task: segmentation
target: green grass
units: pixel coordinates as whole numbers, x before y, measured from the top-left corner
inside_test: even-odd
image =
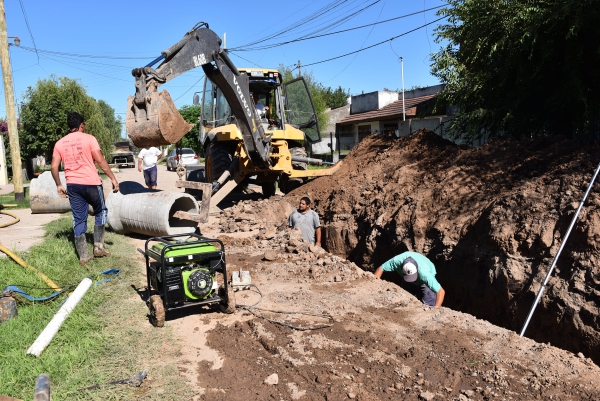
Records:
[[[48,223],[44,242],[19,256],[61,286],[74,288],[86,276],[95,275],[92,279],[96,284],[101,278],[98,273],[110,268],[118,268],[121,272],[118,277],[100,285],[94,284],[67,318],[54,338],[39,358],[25,353],[59,309],[66,296],[62,294],[55,300],[43,303],[31,303],[18,298],[18,316],[0,325],[0,394],[27,400],[32,398],[36,377],[43,372],[49,374],[54,400],[187,400],[191,398],[183,379],[173,364],[159,362],[167,344],[178,350],[169,327],[165,330],[152,328],[147,321],[147,309],[139,294],[132,287],[144,287],[143,266],[136,258],[134,246],[123,236],[110,232],[106,233],[106,245],[112,256],[92,260],[85,268],[79,265],[73,243],[72,222],[70,216]],[[22,267],[9,258],[0,258],[0,288],[14,284],[34,296],[48,295],[53,292],[36,273]],[[133,387],[125,385],[115,386],[104,386],[97,390],[77,391],[81,388],[127,378],[144,369],[149,370],[152,386]],[[93,236],[93,219],[89,219],[87,236],[90,250]]]
[[[15,198],[14,191],[8,194],[0,195],[0,209],[4,208],[9,211],[16,209],[30,209],[29,193],[29,189],[24,187],[25,197],[24,201],[20,202],[15,202]],[[7,205],[8,204],[15,205],[16,203],[17,207],[4,207],[1,205]]]
[[[326,169],[330,167],[331,166],[325,165],[310,165],[309,163],[308,168],[308,170],[317,170]]]

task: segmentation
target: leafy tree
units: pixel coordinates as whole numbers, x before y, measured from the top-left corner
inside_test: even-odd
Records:
[[[432,71],[446,86],[441,95],[441,99],[457,107],[457,113],[451,127],[455,133],[466,132],[475,137],[484,130],[491,135],[530,136],[562,133],[582,138],[597,135],[600,121],[600,77],[595,68],[600,60],[600,1],[594,0],[448,0],[449,7],[437,12],[448,18],[447,23],[436,28],[437,43],[447,43],[432,59]]]
[[[38,155],[45,155],[50,158],[55,143],[68,132],[66,118],[68,113],[74,111],[79,112],[84,118],[86,122],[86,132],[95,135],[106,158],[114,148],[113,142],[119,137],[120,127],[116,128],[116,121],[120,121],[114,117],[114,110],[104,102],[100,103],[93,98],[87,95],[86,91],[77,80],[61,77],[52,76],[48,79],[38,81],[35,87],[28,87],[21,105],[20,118],[21,126],[19,134],[21,145],[21,150],[25,157],[34,157]]]
[[[186,122],[194,124],[194,126],[181,140],[181,147],[190,148],[194,150],[198,155],[203,154],[200,152],[203,146],[199,142],[199,137],[198,139],[199,131],[199,118],[201,111],[201,105],[184,105],[179,111],[179,112]]]
[[[103,100],[98,100],[97,102],[101,113],[104,119],[104,124],[108,130],[111,138],[112,142],[117,142],[121,138],[122,126],[123,122],[121,116],[116,116],[114,109]]]
[[[325,88],[321,87],[321,91],[323,92],[325,99],[326,106],[332,109],[341,107],[347,105],[347,100],[350,96],[350,90],[346,91],[340,86],[334,90],[330,87]]]

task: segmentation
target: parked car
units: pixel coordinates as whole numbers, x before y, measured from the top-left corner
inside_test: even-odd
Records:
[[[181,164],[185,166],[190,165],[198,165],[198,157],[195,153],[192,148],[181,148]],[[175,148],[169,152],[166,163],[168,171],[172,171],[176,169],[178,164],[178,159],[179,157]]]

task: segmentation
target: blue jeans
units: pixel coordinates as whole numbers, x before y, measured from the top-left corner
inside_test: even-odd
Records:
[[[154,166],[153,167],[143,170],[143,173],[146,185],[149,187],[157,186],[157,168],[158,167]]]
[[[402,281],[402,288],[414,295],[418,298],[420,292],[422,303],[431,306],[435,306],[436,298],[437,298],[437,294],[424,284],[420,285],[413,283],[407,283],[404,281]]]
[[[106,225],[107,209],[104,200],[103,190],[101,185],[67,184],[67,192],[73,216],[73,221],[74,233],[76,237],[87,231],[87,221],[89,205],[93,207],[93,213],[95,217],[95,225]]]

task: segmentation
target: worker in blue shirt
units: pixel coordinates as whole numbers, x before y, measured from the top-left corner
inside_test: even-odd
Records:
[[[384,271],[388,272],[395,271],[402,276],[405,282],[419,285],[423,296],[422,302],[430,306],[441,306],[444,300],[445,292],[435,277],[436,271],[434,264],[426,257],[416,252],[404,252],[392,258],[377,268],[373,275],[380,279]]]

